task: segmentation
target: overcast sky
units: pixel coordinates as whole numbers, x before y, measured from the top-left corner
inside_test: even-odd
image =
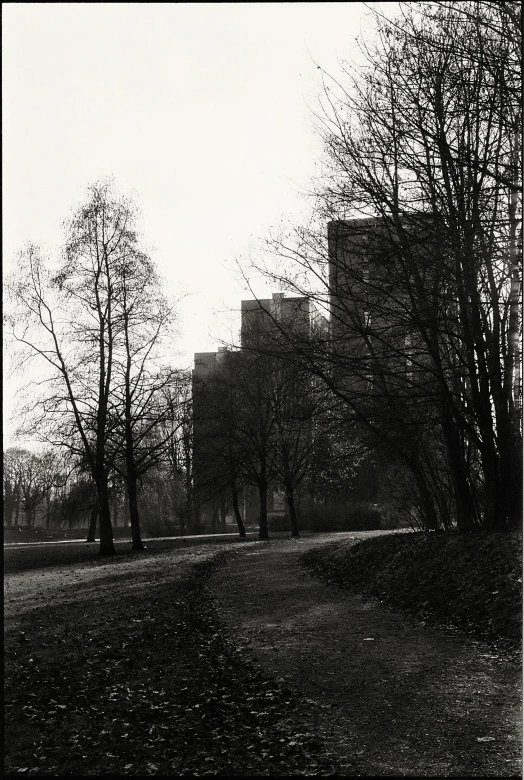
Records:
[[[111,175],[121,191],[134,194],[142,210],[141,230],[171,293],[192,293],[180,307],[182,335],[177,347],[181,364],[190,366],[193,352],[215,350],[220,338],[228,338],[221,325],[223,309],[238,308],[241,297],[249,297],[234,273],[236,258],[246,254],[282,215],[298,215],[306,209],[299,192],[308,187],[321,151],[310,112],[322,85],[316,62],[333,75],[341,70],[337,60],[357,57],[355,39],[369,27],[369,12],[363,3],[159,4],[122,3],[80,4],[7,3],[3,7],[3,233],[5,270],[28,238],[52,252],[61,244],[61,222],[82,198],[89,183]],[[258,286],[257,295],[268,291]]]

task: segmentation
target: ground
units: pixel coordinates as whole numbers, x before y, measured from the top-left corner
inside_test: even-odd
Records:
[[[302,552],[333,540],[332,534],[304,539],[205,545],[186,549],[155,541],[144,554],[121,554],[112,560],[93,558],[89,544],[5,551],[6,773],[39,775],[148,774],[173,775],[338,775],[508,776],[520,774],[520,671],[515,659],[505,658],[484,643],[386,610],[378,601],[326,585],[300,564]],[[369,537],[369,533],[346,534],[347,545]]]

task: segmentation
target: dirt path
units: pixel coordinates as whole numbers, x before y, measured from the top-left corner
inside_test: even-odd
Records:
[[[342,765],[357,756],[351,773],[367,775],[480,776],[520,776],[521,714],[520,670],[498,658],[485,645],[425,626],[385,610],[377,602],[323,585],[304,570],[298,562],[299,554],[319,541],[309,540],[291,541],[261,544],[234,552],[226,566],[214,573],[210,586],[222,618],[240,646],[270,673],[285,678],[289,685],[311,701],[311,729],[321,736]],[[354,534],[355,543],[362,534]]]

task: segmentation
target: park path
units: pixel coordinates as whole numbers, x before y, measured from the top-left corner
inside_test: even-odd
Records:
[[[436,629],[384,609],[377,601],[324,585],[299,565],[299,554],[316,543],[312,540],[290,540],[250,545],[231,554],[226,565],[213,574],[209,585],[222,619],[240,647],[270,673],[282,678],[311,704],[311,730],[322,737],[333,754],[357,760],[357,774],[369,775],[476,776],[521,776],[521,670],[482,644],[445,630]],[[366,534],[354,534],[355,543]]]

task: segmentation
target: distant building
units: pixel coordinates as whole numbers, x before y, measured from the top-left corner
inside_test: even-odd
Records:
[[[213,443],[210,438],[213,422],[210,416],[213,412],[211,392],[212,381],[226,349],[222,347],[216,352],[195,353],[192,378],[193,418],[193,484],[197,524],[203,523],[212,530],[225,530],[226,520],[226,510],[224,497],[221,492],[215,492],[212,476],[209,472],[209,463],[212,458],[212,451]]]
[[[319,311],[313,302],[307,296],[286,298],[284,293],[273,293],[271,299],[257,299],[241,300],[241,347],[246,348],[249,344],[250,334],[268,331],[276,332],[280,329],[284,332],[291,330],[296,334],[308,337],[317,332],[327,332],[329,326],[327,320]]]

